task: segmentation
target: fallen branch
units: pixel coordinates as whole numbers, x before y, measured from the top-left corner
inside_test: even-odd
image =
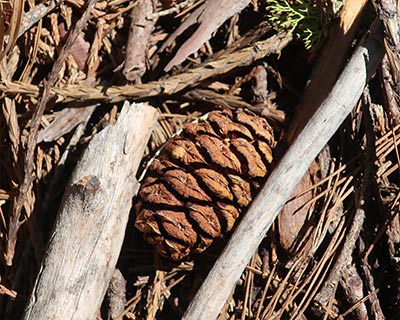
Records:
[[[18,231],[23,222],[20,221],[21,213],[31,184],[34,179],[33,172],[34,153],[37,141],[39,127],[41,119],[47,104],[52,96],[51,89],[55,84],[58,78],[61,69],[65,61],[69,55],[77,39],[90,17],[95,4],[98,0],[90,0],[87,4],[87,8],[83,15],[73,28],[66,42],[53,66],[47,80],[44,81],[44,89],[31,120],[30,130],[27,141],[27,147],[24,156],[24,177],[22,183],[19,187],[19,191],[18,196],[14,199],[12,213],[9,219],[5,257],[5,261],[8,266],[11,266],[14,255]]]
[[[381,38],[378,33],[376,24],[374,24],[371,34],[363,44],[357,49],[333,88],[316,112],[310,119],[291,144],[281,160],[276,166],[267,182],[251,205],[226,247],[200,288],[182,319],[198,320],[216,319],[244,269],[268,230],[290,195],[292,191],[319,152],[328,141],[351,111],[359,99],[371,75],[375,70],[382,59],[384,53]]]
[[[156,122],[157,114],[155,109],[143,104],[130,105],[126,103],[115,126],[110,125],[92,139],[75,169],[68,184],[49,244],[23,319],[95,319],[114,271],[124,237],[125,230],[133,198],[138,186],[135,176],[148,140]]]
[[[269,39],[257,42],[250,46],[235,52],[230,53],[219,57],[185,73],[170,77],[164,80],[155,81],[144,84],[140,84],[121,86],[99,86],[94,88],[83,85],[68,86],[61,88],[51,88],[51,94],[57,95],[57,102],[61,103],[74,102],[85,102],[92,103],[96,101],[106,101],[114,103],[123,101],[127,99],[133,99],[137,100],[160,95],[171,95],[179,92],[206,79],[219,75],[224,74],[236,68],[250,65],[255,61],[263,58],[271,54],[278,53],[291,41],[291,35],[280,33],[269,38]],[[7,95],[19,94],[33,98],[37,98],[41,87],[30,84],[18,82],[11,82],[4,80],[0,80],[0,92]]]
[[[123,73],[127,80],[136,82],[137,83],[141,83],[141,78],[146,71],[146,61],[148,53],[148,47],[150,42],[150,38],[154,28],[156,20],[151,18],[154,10],[155,2],[154,0],[142,0],[131,10],[131,23],[129,31],[129,35],[126,47],[125,60],[123,69]]]

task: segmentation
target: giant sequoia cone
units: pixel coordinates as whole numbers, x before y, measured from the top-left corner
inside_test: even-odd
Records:
[[[141,231],[148,242],[155,245],[159,253],[174,260],[180,260],[192,253],[199,253],[208,248],[215,238],[220,238],[232,229],[237,218],[247,207],[265,178],[272,159],[271,148],[275,145],[272,129],[265,119],[242,110],[234,112],[225,110],[211,112],[205,121],[187,124],[181,133],[168,141],[157,158],[151,163],[141,187],[136,207],[136,227]]]

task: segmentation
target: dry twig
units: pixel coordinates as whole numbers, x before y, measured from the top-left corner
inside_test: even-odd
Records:
[[[47,104],[51,97],[51,89],[55,84],[58,78],[58,74],[60,71],[64,62],[67,58],[77,38],[91,16],[91,13],[97,0],[90,0],[88,3],[87,9],[71,31],[70,35],[58,58],[54,64],[48,78],[44,83],[43,93],[42,94],[37,107],[32,117],[30,132],[28,138],[27,147],[24,159],[24,178],[19,190],[18,196],[13,200],[13,208],[8,227],[7,242],[7,246],[5,254],[5,260],[7,265],[12,265],[17,237],[17,233],[23,222],[20,221],[21,212],[26,198],[29,187],[34,179],[33,170],[34,153],[38,135],[39,124]]]
[[[340,125],[359,99],[369,78],[373,73],[383,56],[383,49],[378,39],[378,29],[375,23],[372,33],[356,51],[332,90],[319,108],[293,142],[281,160],[277,165],[263,188],[253,202],[234,233],[228,244],[200,288],[185,314],[183,319],[213,319],[217,317],[236,281],[287,199],[293,188],[298,182],[316,156]]]
[[[318,62],[313,71],[310,83],[307,87],[298,110],[297,125],[291,128],[288,138],[290,140],[299,132],[311,116],[329,93],[338,77],[346,62],[349,50],[359,26],[363,10],[367,1],[351,0],[345,2],[340,14],[339,18],[331,29],[329,36],[320,56]]]
[[[0,4],[0,8],[1,12],[0,17],[0,62],[8,54],[13,47],[18,37],[20,26],[22,20],[24,9],[24,0],[20,1],[14,1],[12,9],[10,8],[6,8],[12,10],[12,16],[11,16],[9,32],[7,42],[4,47],[5,37],[6,39],[5,30],[6,30],[5,25],[5,14],[4,14],[6,7],[7,3],[2,1]]]
[[[21,25],[19,30],[18,37],[22,35],[27,31],[34,25],[44,17],[50,13],[58,4],[61,0],[49,0],[46,5],[45,3],[41,3],[37,5],[30,11],[24,14],[22,18]]]
[[[292,37],[284,33],[280,33],[266,40],[260,41],[250,46],[235,52],[223,55],[216,59],[206,63],[185,73],[170,77],[164,80],[155,81],[143,84],[139,84],[122,86],[100,86],[93,88],[86,85],[73,85],[60,88],[51,88],[50,93],[57,96],[57,102],[90,102],[97,101],[120,102],[126,99],[132,99],[137,100],[160,95],[171,95],[179,92],[206,79],[219,75],[224,74],[236,68],[246,66],[271,54],[278,53],[289,43]],[[20,94],[33,98],[37,98],[41,88],[31,84],[1,80],[0,83],[0,91],[8,95]]]
[[[131,22],[126,50],[126,55],[124,64],[123,73],[128,80],[140,83],[140,78],[146,71],[146,61],[150,37],[154,28],[155,19],[150,18],[154,11],[155,1],[153,0],[140,0],[138,4],[131,10]]]

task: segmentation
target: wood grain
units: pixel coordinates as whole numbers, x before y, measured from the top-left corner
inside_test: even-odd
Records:
[[[157,110],[147,105],[125,103],[116,125],[110,125],[94,137],[84,152],[73,173],[67,186],[50,241],[27,308],[22,319],[80,319],[95,319],[114,270],[121,248],[132,200],[138,186],[135,176],[146,145],[157,118]]]

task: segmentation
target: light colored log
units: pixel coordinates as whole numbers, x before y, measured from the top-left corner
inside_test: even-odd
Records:
[[[28,320],[62,319],[91,320],[95,319],[115,268],[122,244],[131,204],[138,187],[135,176],[145,148],[157,118],[157,110],[147,105],[125,103],[116,124],[108,126],[93,138],[84,152],[73,173],[66,189],[49,244],[23,319]]]
[[[292,143],[281,160],[276,166],[267,182],[253,202],[232,236],[226,247],[200,288],[183,317],[186,320],[209,320],[216,319],[244,269],[268,230],[290,195],[294,187],[300,180],[314,159],[336,131],[358,101],[370,76],[375,70],[383,56],[382,40],[377,32],[372,32],[367,41],[357,49],[333,88],[321,105]]]

